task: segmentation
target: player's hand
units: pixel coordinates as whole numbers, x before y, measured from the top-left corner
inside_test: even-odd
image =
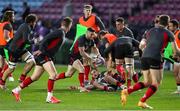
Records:
[[[33,54],[34,56],[38,56],[43,53],[39,50],[35,51]]]

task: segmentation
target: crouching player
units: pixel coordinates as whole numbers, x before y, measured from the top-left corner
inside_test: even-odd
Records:
[[[47,95],[46,102],[51,103],[58,103],[61,101],[59,100],[53,96],[53,90],[55,78],[57,73],[53,62],[52,59],[53,58],[55,54],[58,50],[63,44],[65,35],[65,32],[68,32],[70,29],[72,25],[72,19],[67,17],[66,19],[65,17],[61,23],[61,28],[58,29],[53,32],[50,33],[46,36],[45,37],[41,43],[39,47],[39,50],[35,51],[34,54],[36,62],[36,65],[33,73],[31,77],[27,77],[19,86],[12,90],[12,92],[16,99],[16,101],[20,101],[20,91],[29,85],[33,82],[39,79],[45,70],[49,75],[48,86],[48,90]]]
[[[95,31],[91,28],[88,28],[86,34],[81,36],[75,43],[75,44],[72,51],[70,52],[70,56],[68,68],[66,72],[63,72],[59,74],[56,78],[56,80],[67,78],[68,78],[72,77],[76,70],[79,71],[79,75],[78,78],[79,76],[80,88],[80,92],[88,91],[84,88],[84,75],[85,71],[84,67],[82,63],[82,59],[89,60],[87,61],[92,61],[92,59],[90,55],[88,54],[92,51],[95,52],[96,55],[100,55],[98,50],[94,42]]]
[[[133,50],[133,46],[137,47],[139,46],[139,42],[133,38],[129,37],[121,37],[119,38],[115,41],[107,48],[106,48],[104,52],[105,58],[108,58],[109,57],[109,53],[111,53],[112,58],[116,59],[115,60],[116,68],[119,73],[125,72],[121,70],[125,69],[123,67],[123,65],[125,60],[126,71],[127,69],[128,74],[127,87],[130,87],[131,85],[131,79],[134,73],[134,65]],[[124,78],[126,77],[121,76]]]

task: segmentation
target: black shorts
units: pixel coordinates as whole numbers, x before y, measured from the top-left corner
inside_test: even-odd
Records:
[[[52,61],[53,59],[47,55],[45,54],[40,54],[39,56],[35,56],[36,65],[42,66],[43,64],[49,61]]]
[[[68,62],[68,64],[71,65],[75,62],[74,61],[78,60],[76,59],[82,60],[82,58],[80,54],[69,54],[68,57],[69,55],[68,59],[69,57]]]
[[[123,45],[118,45],[120,46],[116,47],[115,51],[115,55],[114,55],[116,59],[124,59],[125,57],[129,58],[133,58],[133,49],[132,45],[128,44],[121,44]]]
[[[164,62],[160,61],[150,58],[141,58],[141,66],[142,70],[155,69],[162,69],[163,67],[163,63]]]
[[[4,59],[5,57],[5,55],[4,48],[1,47],[0,50],[0,54]]]
[[[27,50],[23,50],[21,51],[15,51],[17,52],[8,51],[9,57],[9,61],[16,63],[19,61],[20,61],[20,60],[22,56],[23,55],[27,52],[29,52]]]

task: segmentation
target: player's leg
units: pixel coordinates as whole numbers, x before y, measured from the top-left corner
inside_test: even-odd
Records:
[[[2,55],[0,55],[0,78],[2,78],[3,74],[2,72],[4,64],[4,59]]]
[[[139,106],[143,108],[147,108],[152,109],[152,107],[146,104],[146,101],[156,92],[158,87],[161,83],[163,76],[162,71],[163,73],[162,68],[162,63],[159,61],[153,60],[153,59],[151,60],[150,58],[149,63],[151,64],[150,67],[150,78],[147,79],[151,79],[151,83],[148,87],[148,88],[145,93],[144,95],[139,102],[138,105]]]
[[[31,70],[35,64],[35,61],[33,55],[28,51],[24,53],[21,58],[23,58],[21,59],[27,63],[25,65],[23,71],[19,79],[20,82],[24,81],[27,75]]]
[[[96,81],[93,81],[92,84],[95,88],[106,91],[109,91],[108,87],[109,86],[100,84]]]
[[[127,74],[127,87],[130,87],[131,85],[131,81],[134,71],[134,67],[133,69],[134,64],[133,66],[134,62],[134,59],[133,58],[129,58],[125,57],[125,61],[126,69],[128,73]]]
[[[81,61],[78,59],[76,61],[75,60],[73,64],[72,64],[75,69],[79,72],[78,79],[79,77],[79,82],[81,87],[84,87],[84,77],[85,71],[84,66],[83,66]]]
[[[123,85],[124,84],[118,81],[112,77],[108,75],[105,75],[104,80],[108,82],[109,84],[114,85],[115,85],[122,88],[123,89],[126,87]]]
[[[56,80],[68,78],[71,78],[73,75],[75,71],[75,70],[72,65],[68,65],[67,71],[66,72],[62,72],[56,76]]]
[[[174,92],[172,93],[176,94],[180,94],[180,63],[175,62],[174,65],[174,71],[173,69],[175,80],[176,80],[177,90]]]
[[[124,81],[126,81],[126,74],[125,70],[123,66],[124,62],[124,59],[116,59],[118,58],[115,59],[116,69],[121,76]]]
[[[43,67],[46,72],[47,70],[48,75],[49,73],[48,86],[48,90],[47,95],[46,102],[51,103],[58,103],[61,101],[59,100],[53,96],[54,83],[55,81],[57,72],[53,62],[51,61],[47,61],[47,62],[43,64]]]
[[[92,61],[86,60],[88,59],[83,59],[84,72],[84,76],[85,84],[89,82],[89,74],[91,70],[90,63]]]
[[[9,61],[8,63],[9,65],[8,69],[4,72],[2,78],[0,80],[0,88],[2,89],[6,89],[5,82],[6,84],[6,80],[9,74],[10,74],[15,70],[16,64],[17,63],[13,62]]]
[[[137,91],[138,90],[146,87],[146,84],[150,84],[149,83],[151,80],[152,79],[148,77],[150,77],[150,71],[149,70],[150,66],[148,60],[149,59],[146,59],[142,58],[141,60],[142,66],[142,70],[144,78],[144,82],[138,82],[135,84],[133,85],[135,86],[130,87],[127,89],[122,90],[121,95],[121,99],[122,105],[125,105],[127,100],[127,96],[133,92]]]
[[[20,96],[20,91],[28,86],[33,82],[39,79],[43,73],[44,72],[44,68],[42,66],[36,65],[33,73],[31,77],[27,77],[21,84],[20,82],[20,85],[12,90],[12,94],[15,96],[16,100],[17,101],[21,101]]]

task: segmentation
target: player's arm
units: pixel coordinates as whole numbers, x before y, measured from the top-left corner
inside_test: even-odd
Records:
[[[146,39],[149,34],[149,31],[146,30],[143,35],[142,38],[141,42],[140,40],[139,48],[143,51],[146,46],[147,40],[148,39]]]
[[[95,20],[97,25],[99,26],[100,30],[105,30],[105,25],[104,24],[99,17],[96,16],[96,20]]]
[[[7,41],[5,42],[9,42],[11,38],[10,38],[9,34],[10,36],[10,32],[8,30],[4,30],[4,39]]]
[[[8,24],[4,26],[4,40],[5,38],[6,42],[9,42],[11,38],[10,35],[10,31],[12,30],[12,26],[9,24]]]
[[[112,44],[104,50],[104,57],[107,58],[109,57],[109,53],[111,52],[114,45],[114,43]]]
[[[175,56],[180,55],[180,49],[178,47],[177,43],[175,42],[175,38],[173,33],[172,32],[168,32],[169,41],[171,42],[172,46],[173,53],[173,57],[177,57]]]
[[[96,45],[95,43],[94,45],[91,49],[91,52],[97,55],[97,57],[101,56],[99,50]]]
[[[91,58],[88,53],[85,52],[85,48],[83,47],[78,47],[80,54],[83,58],[90,59],[91,59]]]

